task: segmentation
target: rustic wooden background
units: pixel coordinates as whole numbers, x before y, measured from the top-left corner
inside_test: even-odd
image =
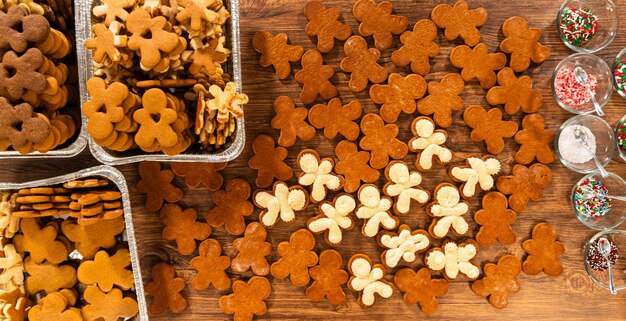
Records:
[[[517,242],[510,246],[495,245],[481,248],[477,260],[482,263],[493,261],[500,255],[508,252],[522,258],[521,241],[528,239],[533,225],[544,220],[555,226],[567,250],[560,258],[566,270],[558,277],[520,275],[521,291],[510,295],[507,309],[498,310],[490,306],[486,300],[473,294],[466,280],[461,278],[452,283],[446,296],[439,299],[439,309],[433,317],[451,320],[465,320],[469,318],[505,319],[626,319],[626,294],[613,296],[587,279],[582,262],[582,246],[596,232],[585,227],[574,217],[569,201],[572,186],[582,175],[571,172],[557,162],[550,166],[554,174],[553,182],[540,202],[530,203],[513,227],[518,236]],[[257,54],[251,46],[252,35],[259,30],[267,30],[273,33],[286,32],[292,43],[312,50],[316,43],[304,33],[306,21],[302,13],[305,0],[242,0],[240,4],[242,61],[245,92],[251,97],[245,109],[247,138],[246,149],[223,173],[226,180],[241,176],[254,183],[255,172],[246,167],[251,154],[250,143],[258,134],[269,134],[275,137],[279,134],[268,125],[274,115],[272,103],[279,95],[287,95],[298,102],[300,87],[291,77],[283,81],[278,80],[272,69],[260,67]],[[552,97],[549,80],[556,64],[572,52],[561,43],[555,27],[555,17],[561,1],[549,0],[503,1],[471,0],[471,7],[483,7],[489,9],[489,21],[481,30],[483,40],[493,52],[503,38],[499,27],[505,19],[516,14],[526,18],[532,26],[543,30],[542,43],[550,47],[553,55],[543,65],[533,67],[526,73],[533,77],[535,85],[544,95],[544,107],[539,112],[546,117],[548,128],[556,131],[562,122],[572,116],[557,106]],[[380,300],[371,308],[363,309],[358,305],[355,294],[348,292],[348,301],[344,306],[334,307],[327,302],[313,303],[305,297],[304,288],[297,288],[286,280],[271,280],[273,291],[267,302],[269,312],[258,320],[348,320],[393,320],[423,318],[417,307],[403,304],[401,293],[396,292],[390,300]],[[173,242],[166,241],[160,236],[163,226],[157,214],[145,211],[143,207],[144,196],[136,191],[137,176],[136,165],[119,166],[124,173],[130,187],[134,218],[144,281],[149,280],[149,270],[156,259],[169,260],[189,285],[196,272],[189,267],[191,257],[178,255]],[[0,169],[0,180],[16,182],[55,176],[98,164],[86,151],[73,160],[4,160]],[[220,293],[213,288],[198,292],[188,286],[182,294],[189,299],[189,308],[180,315],[167,314],[153,320],[227,320],[231,318],[220,312],[218,304]],[[338,249],[346,262],[353,253],[365,253],[378,263],[381,250],[373,240],[360,235],[360,220],[351,232],[344,234],[344,242]],[[338,45],[325,58],[339,73],[332,80],[339,85],[341,101],[360,100],[366,112],[374,112],[378,109],[368,98],[366,92],[354,94],[347,89],[348,76],[339,71],[339,63],[343,56],[342,46]],[[469,142],[469,129],[463,124],[460,113],[455,113],[448,144],[458,153],[486,153],[484,145]],[[417,1],[395,0],[395,13],[409,17],[411,25],[420,19],[428,18],[431,10],[439,1]],[[270,261],[277,260],[276,245],[288,239],[290,233],[305,226],[306,220],[318,207],[311,205],[293,224],[281,224],[269,231],[269,239],[275,245]],[[426,80],[439,80],[443,74],[456,70],[449,62],[448,54],[455,44],[444,39],[440,30],[438,40],[441,46],[441,54],[432,60],[432,72]],[[288,161],[293,167],[296,155],[305,147],[317,149],[321,156],[334,157],[334,146],[339,140],[330,141],[320,135],[313,140],[290,147]],[[201,217],[213,206],[210,192],[202,188],[185,191],[184,206],[197,208]],[[606,118],[612,126],[624,113],[626,102],[615,93],[606,108]],[[485,105],[484,92],[475,82],[466,86],[463,96],[466,105],[477,104]],[[357,24],[351,13],[351,1],[328,0],[323,2],[328,6],[341,8],[344,20],[356,32]],[[611,63],[614,57],[626,44],[626,38],[619,33],[617,39],[598,55]],[[438,183],[449,180],[444,169],[427,172],[424,185],[431,192]],[[427,228],[429,220],[420,207],[416,213],[401,219],[413,228]],[[233,239],[220,227],[211,235],[221,242],[227,255],[234,256]],[[508,139],[506,151],[498,156],[504,163],[503,172],[509,174],[517,144]],[[410,139],[409,125],[414,116],[402,115],[397,123],[401,129],[400,138],[405,142]],[[608,169],[621,175],[626,174],[623,163],[616,154]],[[383,52],[382,63],[391,71],[398,71],[390,61],[391,49]],[[318,235],[316,250],[320,252],[328,247]],[[479,207],[479,197],[471,201],[473,213]],[[412,164],[416,156],[410,154],[405,160]],[[183,188],[184,182],[178,177],[175,184]],[[626,14],[626,8],[618,6],[621,15]],[[423,263],[419,260],[411,267],[419,267]],[[511,119],[521,122],[521,114]],[[472,236],[478,228],[472,223]],[[257,219],[258,212],[247,220]],[[626,31],[623,22],[620,32]],[[386,278],[392,278],[393,269]]]

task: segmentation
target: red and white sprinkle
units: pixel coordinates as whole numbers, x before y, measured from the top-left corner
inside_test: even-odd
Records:
[[[585,87],[577,82],[574,75],[574,68],[561,68],[558,72],[555,78],[555,92],[557,97],[570,108],[581,111],[590,109],[587,107],[581,107],[583,105],[591,100],[591,94],[587,91]],[[597,80],[593,75],[589,74],[588,79],[588,86],[595,95],[595,91],[597,84]]]

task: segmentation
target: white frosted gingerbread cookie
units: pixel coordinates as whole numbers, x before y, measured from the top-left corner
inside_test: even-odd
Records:
[[[443,241],[441,248],[435,248],[430,250],[425,256],[424,262],[427,267],[434,271],[444,271],[444,276],[448,279],[455,279],[459,273],[466,275],[469,279],[474,280],[479,278],[480,270],[477,264],[472,260],[476,255],[478,251],[478,246],[476,242],[471,239],[463,243],[458,244],[450,240]]]
[[[444,238],[451,230],[458,235],[465,235],[469,230],[469,224],[463,216],[469,211],[469,205],[466,201],[462,201],[458,190],[454,185],[447,183],[442,183],[435,188],[434,195],[434,201],[429,204],[426,208],[426,213],[434,219],[429,228],[430,235],[436,238]]]
[[[429,117],[421,116],[412,121],[411,130],[415,137],[410,140],[408,145],[410,150],[419,154],[418,155],[415,164],[416,168],[421,171],[426,171],[432,168],[436,156],[440,164],[447,164],[452,160],[453,154],[450,149],[446,148],[444,145],[447,139],[447,132],[443,130],[435,130],[435,124]]]
[[[308,205],[308,193],[300,186],[295,186],[289,187],[286,183],[278,181],[274,184],[273,191],[263,190],[258,190],[254,193],[253,200],[256,206],[263,209],[259,215],[259,221],[264,225],[268,227],[274,226],[277,222],[279,217],[283,222],[292,222],[295,218],[295,212],[303,210]]]
[[[326,189],[336,191],[342,188],[344,182],[343,177],[332,172],[334,165],[334,161],[330,158],[321,159],[315,150],[306,149],[301,151],[296,160],[302,171],[297,182],[303,186],[311,186],[311,190],[310,197],[313,202],[319,202],[325,199],[327,193]]]
[[[378,242],[385,249],[381,255],[381,260],[386,267],[391,268],[397,266],[401,259],[409,263],[413,262],[417,259],[417,254],[426,250],[430,245],[430,240],[427,232],[423,230],[418,230],[412,231],[408,225],[403,224],[398,228],[397,233],[385,231],[379,233]]]
[[[476,195],[476,186],[479,185],[482,190],[487,191],[494,187],[494,176],[500,171],[501,165],[497,159],[490,156],[487,156],[482,158],[471,157],[466,160],[467,165],[463,167],[453,167],[449,172],[450,177],[454,180],[460,182],[464,182],[461,188],[462,197],[470,198]]]
[[[321,214],[318,215],[309,219],[307,223],[308,229],[314,233],[325,233],[325,239],[328,244],[332,246],[335,246],[341,243],[343,236],[342,230],[350,230],[354,225],[353,219],[350,216],[356,207],[356,203],[351,194],[342,193],[335,197],[334,202],[322,202],[319,207]]]
[[[383,298],[390,298],[394,291],[393,284],[383,279],[386,271],[385,270],[385,266],[378,264],[373,264],[370,258],[363,254],[354,254],[348,263],[348,268],[351,276],[348,282],[348,288],[355,292],[359,292],[359,303],[366,307],[372,306],[375,302],[376,298],[376,294]]]
[[[365,220],[362,230],[363,234],[368,237],[374,237],[378,233],[381,226],[385,229],[391,230],[397,227],[400,220],[389,212],[392,206],[392,201],[389,197],[381,196],[380,190],[375,185],[369,184],[363,184],[358,192],[358,197],[360,204],[356,211],[356,216],[361,219]]]
[[[402,161],[393,161],[385,168],[385,175],[388,181],[383,188],[383,192],[390,197],[395,197],[394,210],[395,214],[404,214],[408,213],[410,209],[411,201],[414,200],[421,205],[425,204],[430,199],[430,194],[419,186],[422,181],[422,176],[418,171],[410,172],[407,164]]]

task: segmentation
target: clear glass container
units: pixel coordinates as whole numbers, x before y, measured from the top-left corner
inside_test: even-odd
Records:
[[[584,177],[575,184],[572,190],[571,197],[572,207],[577,218],[585,225],[593,229],[602,230],[616,227],[622,223],[626,218],[626,202],[611,197],[611,195],[620,196],[626,196],[626,182],[619,176],[610,172],[608,177],[603,177],[598,173],[592,173]]]
[[[585,147],[576,141],[572,133],[576,126],[583,126],[587,128],[588,140],[588,144],[591,144],[592,134],[595,141],[595,153],[602,165],[605,166],[609,163],[613,156],[615,148],[615,136],[614,131],[608,123],[598,116],[592,115],[577,115],[569,119],[563,123],[557,132],[554,142],[555,146],[555,150],[562,164],[572,171],[587,174],[598,170],[591,155],[586,161],[576,160],[572,157],[578,157],[582,154]],[[585,149],[584,153],[588,153]]]
[[[622,160],[626,162],[626,115],[624,115],[618,122],[615,127],[615,134],[616,148]],[[621,134],[623,137],[622,141],[620,143],[620,124],[624,124],[624,127]]]
[[[616,71],[619,63],[622,63],[626,69],[626,48],[623,48],[618,54],[614,60],[611,71],[612,73],[613,86],[614,86],[616,92],[622,97],[626,98],[626,78],[624,78],[624,82],[622,85],[618,84],[618,79],[622,79],[622,77],[616,75]],[[624,74],[626,75],[626,71]]]
[[[617,8],[612,0],[565,0],[561,6],[556,17],[556,23],[557,31],[563,43],[572,50],[583,53],[593,53],[603,49],[609,45],[616,37],[619,26],[619,16]],[[597,30],[589,40],[577,45],[569,41],[566,35],[560,26],[564,15],[564,11],[574,9],[583,9],[590,10],[597,19]]]
[[[585,245],[583,256],[583,260],[587,274],[591,280],[599,286],[605,289],[609,290],[609,282],[608,269],[594,269],[591,264],[594,260],[587,260],[590,255],[597,257],[597,252],[594,251],[596,240],[602,237],[606,237],[608,241],[612,243],[617,249],[617,257],[612,265],[614,285],[617,291],[622,290],[626,288],[626,252],[626,232],[619,230],[605,230],[607,231],[602,231],[593,236]],[[606,266],[606,260],[602,259],[603,262]]]

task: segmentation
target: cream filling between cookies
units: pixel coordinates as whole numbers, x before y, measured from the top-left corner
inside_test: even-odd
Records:
[[[274,191],[274,195],[264,191],[257,193],[254,201],[262,207],[268,210],[261,220],[265,226],[271,226],[275,224],[279,216],[284,222],[292,222],[295,218],[295,212],[303,209],[306,204],[306,195],[300,190],[296,189],[290,191],[286,184],[282,183],[278,183]]]
[[[318,233],[325,230],[328,230],[328,241],[333,244],[339,244],[342,240],[342,233],[341,229],[348,229],[352,225],[352,221],[348,216],[353,211],[356,206],[356,204],[352,197],[345,195],[341,195],[336,202],[336,207],[326,203],[321,205],[320,209],[326,216],[326,218],[322,218],[315,220],[308,224],[308,228],[314,233]]]
[[[458,245],[453,242],[447,242],[444,247],[444,252],[437,250],[431,252],[426,259],[426,263],[429,268],[436,271],[445,270],[446,275],[452,279],[456,278],[459,272],[465,274],[468,278],[473,279],[477,278],[479,276],[480,270],[469,261],[476,255],[476,250],[475,246],[471,244],[467,244],[462,247],[458,247]]]
[[[420,189],[412,188],[420,185],[422,181],[422,176],[417,172],[413,172],[409,173],[408,167],[403,163],[397,163],[392,165],[389,171],[388,175],[393,183],[385,187],[385,192],[390,196],[398,196],[396,204],[396,209],[401,213],[407,213],[410,208],[411,199],[413,199],[420,203],[424,203],[428,201],[429,196],[428,193]]]
[[[422,234],[418,234],[412,235],[409,230],[402,230],[399,235],[393,237],[386,234],[381,237],[381,244],[389,249],[385,252],[385,264],[389,267],[395,267],[401,259],[409,263],[415,261],[417,252],[426,248],[430,245],[430,241],[428,237]]]
[[[304,173],[299,179],[299,184],[306,186],[312,186],[311,197],[316,202],[322,201],[326,196],[326,191],[325,186],[331,190],[335,190],[339,189],[341,182],[339,178],[335,175],[331,174],[333,164],[327,160],[322,160],[318,165],[317,158],[311,154],[305,154],[299,159],[299,164]]]
[[[386,198],[381,199],[380,192],[376,187],[370,186],[366,186],[359,194],[359,200],[363,206],[359,207],[356,212],[356,216],[361,219],[365,219],[366,223],[363,227],[363,234],[368,237],[373,237],[378,233],[380,225],[387,229],[391,229],[395,228],[397,224],[396,220],[393,219],[388,211],[391,208],[392,204],[390,200]]]
[[[372,268],[370,264],[366,259],[358,258],[351,263],[351,270],[355,276],[351,281],[350,286],[356,291],[362,291],[361,301],[364,305],[369,306],[373,305],[375,301],[375,298],[374,294],[377,294],[384,298],[389,298],[393,293],[393,288],[389,285],[380,281],[384,276],[382,269],[378,268]]]

